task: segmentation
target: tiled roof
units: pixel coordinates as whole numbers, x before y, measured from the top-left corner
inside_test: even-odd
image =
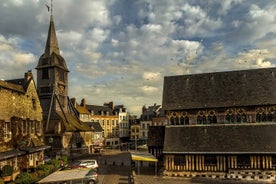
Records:
[[[167,126],[165,132],[164,153],[191,153],[244,153],[276,153],[276,138],[275,134],[276,130],[276,123],[247,123],[245,124],[233,124],[211,125],[199,125],[177,126]]]
[[[220,72],[200,74],[174,76],[164,77],[163,102],[162,106],[164,110],[178,110],[185,109],[208,108],[224,107],[247,106],[253,105],[276,104],[276,68],[265,68],[261,69],[245,70],[238,71]]]

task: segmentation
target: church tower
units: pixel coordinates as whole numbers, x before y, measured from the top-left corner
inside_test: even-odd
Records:
[[[68,75],[69,71],[66,65],[65,59],[61,56],[59,48],[52,14],[51,13],[47,40],[44,53],[40,56],[38,64],[36,67],[37,71],[37,85],[38,93],[43,111],[43,116],[46,120],[51,113],[52,112],[58,111],[67,112],[68,110]]]

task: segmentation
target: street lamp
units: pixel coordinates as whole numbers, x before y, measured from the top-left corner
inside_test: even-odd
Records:
[[[52,159],[53,153],[53,140],[54,140],[51,136],[48,141],[50,143],[51,147],[51,154],[50,155]]]

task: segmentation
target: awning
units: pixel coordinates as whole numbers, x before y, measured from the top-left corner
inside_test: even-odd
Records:
[[[1,152],[0,155],[0,161],[3,160],[16,157],[22,155],[26,154],[25,153],[25,151],[17,150],[8,150],[10,151]]]
[[[132,160],[141,161],[156,162],[158,162],[158,159],[151,154],[147,152],[131,152],[131,156]]]

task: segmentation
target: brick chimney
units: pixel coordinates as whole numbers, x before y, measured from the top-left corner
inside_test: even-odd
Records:
[[[25,77],[24,75],[26,81],[29,81],[32,77],[33,79],[33,75],[30,69],[29,71],[25,73]]]

